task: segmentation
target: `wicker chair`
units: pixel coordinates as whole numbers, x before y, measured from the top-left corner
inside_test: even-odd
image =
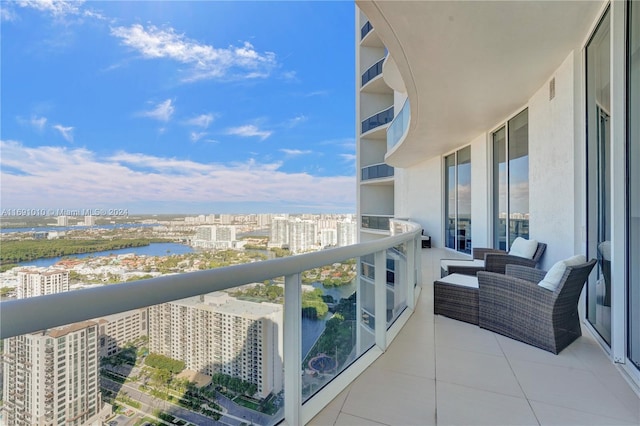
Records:
[[[568,266],[556,290],[551,291],[538,285],[545,275],[546,271],[517,265],[507,265],[505,275],[482,271],[478,273],[479,294],[479,326],[492,331],[545,350],[557,354],[581,335],[581,331],[577,305],[581,290],[597,260],[593,259],[585,263],[575,266]]]
[[[486,271],[504,274],[506,265],[511,264],[532,267],[536,267],[540,261],[546,249],[546,244],[539,242],[533,258],[529,259],[522,257],[510,255],[506,251],[489,248],[474,248],[472,251],[473,260],[469,261],[455,261],[447,266],[447,271],[442,270],[441,275],[451,274],[456,273],[468,275],[475,275],[480,271]]]

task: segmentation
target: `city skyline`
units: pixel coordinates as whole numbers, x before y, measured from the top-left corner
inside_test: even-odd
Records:
[[[1,166],[3,208],[81,209],[87,207],[128,209],[132,213],[196,213],[209,211],[240,213],[278,211],[315,212],[355,212],[354,65],[352,50],[353,5],[341,2],[268,3],[246,2],[20,2],[3,2],[1,12],[3,45]]]

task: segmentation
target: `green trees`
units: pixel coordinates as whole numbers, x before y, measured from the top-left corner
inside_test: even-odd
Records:
[[[91,253],[101,251],[116,250],[125,248],[146,246],[150,244],[149,240],[145,239],[119,239],[107,240],[101,239],[91,240],[59,239],[57,240],[35,240],[3,241],[0,256],[0,264],[13,264],[24,261],[28,261],[40,258],[45,258],[85,253]]]
[[[152,353],[147,356],[145,360],[145,364],[156,369],[168,371],[171,374],[176,374],[182,371],[185,367],[184,361],[172,359],[163,355],[157,354]]]

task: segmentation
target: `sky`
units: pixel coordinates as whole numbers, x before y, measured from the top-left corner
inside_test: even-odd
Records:
[[[354,213],[356,201],[355,146],[354,5],[351,1],[275,2],[79,1],[25,0],[0,3],[1,64],[0,79],[0,205],[6,217],[15,209],[57,210],[62,209],[126,209],[131,213]]]

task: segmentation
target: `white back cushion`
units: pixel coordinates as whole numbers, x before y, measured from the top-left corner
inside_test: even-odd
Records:
[[[551,267],[543,279],[539,283],[538,285],[552,291],[556,290],[568,266],[576,266],[586,262],[586,257],[583,255],[577,255],[567,259],[559,261]]]
[[[538,243],[536,240],[527,240],[521,237],[517,237],[512,244],[508,255],[512,255],[529,259],[532,259],[537,249]]]

